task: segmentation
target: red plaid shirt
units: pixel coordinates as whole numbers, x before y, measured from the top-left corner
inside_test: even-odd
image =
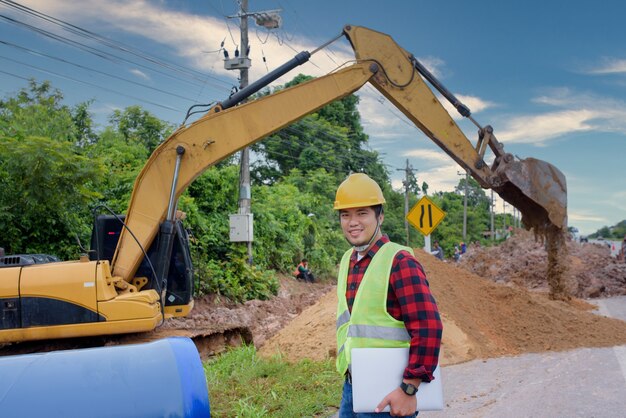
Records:
[[[404,374],[404,379],[418,378],[426,382],[433,380],[433,372],[438,363],[442,330],[442,325],[436,303],[430,291],[428,282],[422,267],[412,254],[405,251],[400,251],[393,261],[387,299],[387,312],[397,320],[402,320],[411,337],[409,362]],[[367,269],[374,255],[384,244],[390,241],[387,235],[378,240],[361,260],[357,261],[357,251],[353,252],[350,262],[347,280],[346,298],[348,307],[351,312],[358,288]]]

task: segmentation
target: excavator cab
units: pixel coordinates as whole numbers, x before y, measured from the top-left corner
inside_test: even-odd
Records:
[[[182,222],[177,219],[174,224],[174,237],[173,244],[166,281],[165,305],[166,310],[170,307],[175,310],[180,306],[186,306],[191,303],[193,294],[193,269],[189,246],[189,235]],[[92,232],[90,260],[112,260],[123,226],[120,221],[126,218],[122,215],[117,217],[110,215],[98,215],[95,220]],[[139,267],[132,283],[139,289],[154,289],[158,291],[158,283],[154,276],[154,271],[149,262],[144,258]],[[157,264],[159,240],[158,235],[146,252],[153,265]]]

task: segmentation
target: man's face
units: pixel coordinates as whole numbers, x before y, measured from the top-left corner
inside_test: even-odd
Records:
[[[361,208],[340,209],[340,220],[343,233],[347,240],[354,246],[362,246],[368,244],[376,230],[377,224],[377,219],[375,210],[371,207],[365,207]],[[380,222],[382,223],[384,215],[380,214]]]

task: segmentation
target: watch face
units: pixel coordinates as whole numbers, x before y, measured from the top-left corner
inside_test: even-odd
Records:
[[[410,384],[405,384],[404,381],[401,385],[402,390],[408,395],[411,396],[415,394],[418,390],[414,385]]]

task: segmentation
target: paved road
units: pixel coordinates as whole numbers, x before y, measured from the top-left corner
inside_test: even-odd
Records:
[[[420,413],[419,418],[467,417],[504,418],[525,417],[568,417],[626,418],[626,346],[608,348],[584,348],[566,352],[529,354],[511,357],[472,361],[462,364],[444,367],[442,371],[446,409],[442,411]],[[599,306],[598,313],[626,320],[626,296],[594,301]]]
[[[479,360],[442,368],[442,375],[447,406],[442,412],[422,412],[419,417],[551,417],[626,417],[626,346],[609,348],[586,348],[556,353],[528,354],[514,357]],[[626,320],[626,296],[594,301],[599,306],[598,313]]]

